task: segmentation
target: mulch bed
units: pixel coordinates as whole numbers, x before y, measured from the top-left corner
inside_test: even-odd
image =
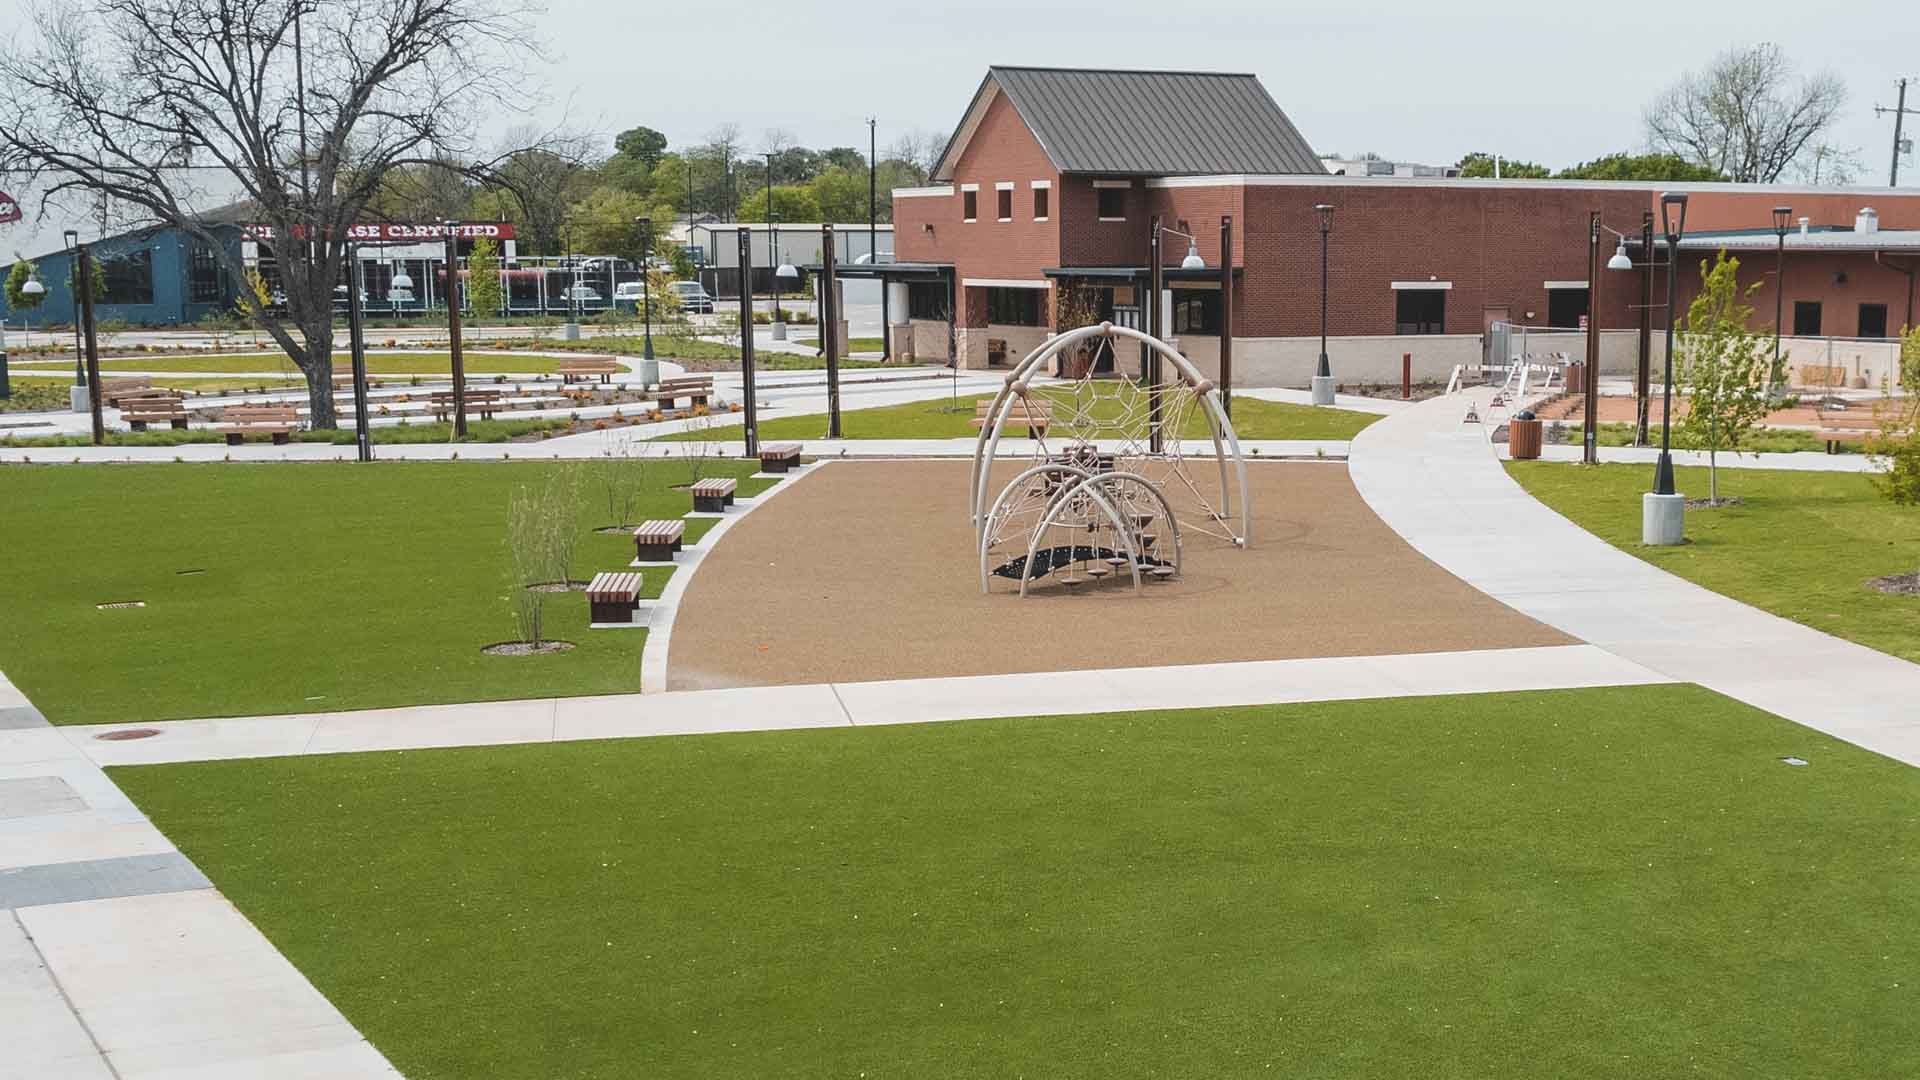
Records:
[[[576,648],[572,642],[550,640],[537,644],[525,641],[504,642],[487,646],[482,649],[483,654],[491,656],[518,656],[541,655],[563,652]]]
[[[1866,582],[1867,586],[1883,593],[1902,596],[1913,596],[1920,595],[1920,573],[1904,573],[1873,578]]]

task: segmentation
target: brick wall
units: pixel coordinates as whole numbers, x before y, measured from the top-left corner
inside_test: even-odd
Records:
[[[1821,336],[1852,337],[1859,333],[1860,307],[1864,304],[1885,305],[1887,335],[1898,335],[1909,320],[1910,309],[1920,319],[1920,309],[1911,309],[1910,278],[1886,262],[1876,262],[1871,254],[1796,254],[1789,251],[1784,260],[1783,330],[1792,333],[1795,301],[1816,301],[1822,304]],[[1738,275],[1743,291],[1750,285],[1759,285],[1745,300],[1754,310],[1750,325],[1772,329],[1777,297],[1774,286],[1775,253],[1771,251],[1739,251],[1728,253],[1740,260]],[[1681,314],[1699,288],[1701,264],[1712,260],[1714,256],[1683,254],[1678,289]],[[1891,264],[1920,267],[1920,258],[1889,257]],[[1664,290],[1665,281],[1658,281],[1656,287]],[[1664,291],[1657,302],[1664,303]]]
[[[1043,278],[1042,270],[1060,264],[1060,177],[1006,98],[998,96],[988,107],[980,125],[955,164],[952,196],[913,197],[895,201],[896,258],[908,262],[953,263],[963,277],[1031,280]],[[1047,221],[1034,221],[1033,182],[1037,180],[1053,184]],[[996,183],[1013,182],[1011,222],[996,220]],[[977,221],[963,221],[961,187],[977,183]]]

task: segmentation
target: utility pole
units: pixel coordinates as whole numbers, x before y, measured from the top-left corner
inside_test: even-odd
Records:
[[[1875,106],[1876,115],[1892,113],[1895,117],[1890,167],[1889,187],[1898,186],[1899,160],[1903,150],[1903,121],[1906,114],[1920,115],[1920,110],[1908,109],[1905,104],[1909,78],[1900,78],[1897,83],[1898,91],[1896,106],[1892,108]]]

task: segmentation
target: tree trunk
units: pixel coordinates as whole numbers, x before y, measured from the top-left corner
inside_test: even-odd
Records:
[[[304,362],[300,365],[308,383],[310,414],[310,427],[316,430],[330,430],[338,427],[332,380],[332,320],[330,308],[325,314],[302,327],[306,342]]]

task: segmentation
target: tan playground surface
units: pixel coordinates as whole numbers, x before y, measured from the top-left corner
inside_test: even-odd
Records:
[[[1481,594],[1420,556],[1369,511],[1338,463],[1249,463],[1254,508],[1254,545],[1241,552],[1214,538],[1187,533],[1185,574],[1177,581],[1148,585],[1141,596],[1115,581],[1074,593],[1054,586],[1020,598],[1002,578],[990,596],[979,592],[973,531],[965,515],[968,462],[948,461],[837,462],[812,471],[727,532],[698,570],[679,607],[668,658],[669,690],[1351,655],[1367,655],[1567,644],[1574,640]]]

